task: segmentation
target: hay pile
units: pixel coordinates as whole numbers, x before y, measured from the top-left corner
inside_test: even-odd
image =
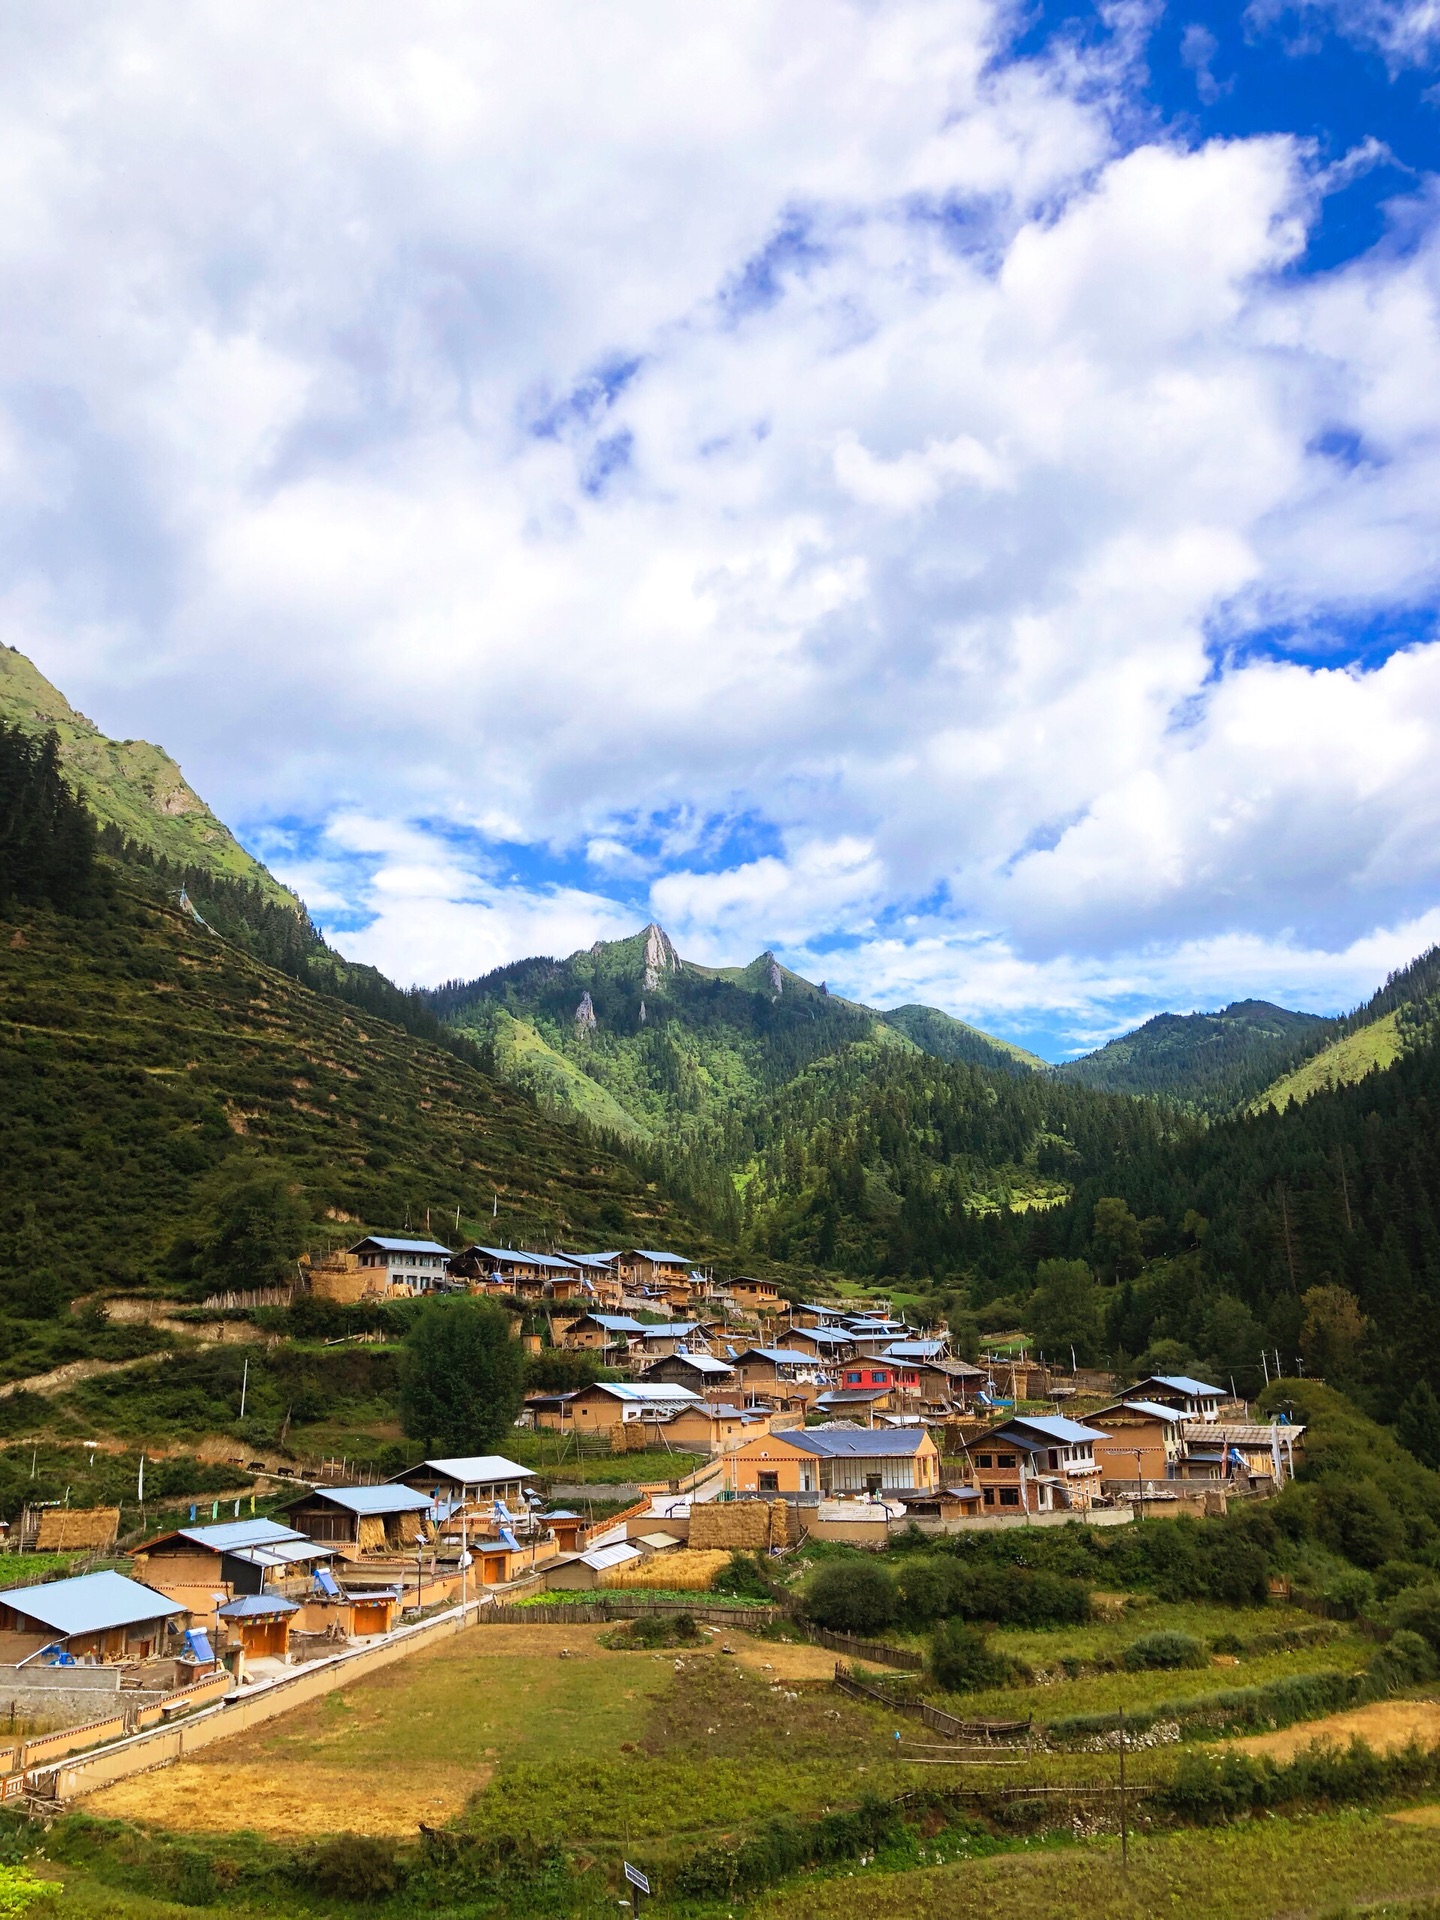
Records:
[[[702,1592],[709,1590],[716,1575],[730,1563],[731,1555],[728,1551],[675,1549],[651,1555],[644,1559],[603,1571],[598,1584],[605,1589],[652,1589]]]

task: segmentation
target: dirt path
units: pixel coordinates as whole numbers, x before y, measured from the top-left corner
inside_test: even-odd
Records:
[[[1318,1720],[1304,1722],[1276,1732],[1225,1742],[1226,1750],[1239,1750],[1288,1760],[1321,1739],[1343,1746],[1356,1736],[1381,1753],[1401,1748],[1414,1738],[1427,1746],[1440,1742],[1440,1699],[1383,1701]]]
[[[87,1379],[173,1358],[169,1352],[159,1352],[124,1361],[84,1360],[68,1363],[46,1373],[0,1384],[0,1400],[24,1391],[40,1394],[54,1393]]]

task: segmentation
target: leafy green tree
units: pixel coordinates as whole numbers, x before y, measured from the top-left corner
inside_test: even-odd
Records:
[[[805,1594],[805,1612],[818,1624],[833,1631],[863,1635],[873,1633],[892,1623],[897,1607],[896,1585],[887,1570],[872,1559],[846,1559],[826,1562],[813,1577]]]
[[[930,1670],[938,1686],[945,1692],[960,1693],[1004,1685],[1015,1678],[1016,1663],[992,1650],[986,1634],[980,1629],[957,1620],[948,1620],[935,1628],[931,1638],[929,1653]]]
[[[1101,1307],[1099,1291],[1085,1261],[1052,1259],[1040,1262],[1036,1270],[1037,1287],[1029,1308],[1029,1328],[1038,1345],[1052,1361],[1065,1358],[1072,1346],[1079,1364],[1090,1365],[1098,1356],[1101,1333]]]
[[[1096,1265],[1111,1280],[1122,1281],[1139,1273],[1142,1263],[1142,1239],[1140,1223],[1122,1198],[1104,1197],[1096,1202],[1093,1219],[1092,1248]]]
[[[1399,1408],[1395,1423],[1396,1438],[1424,1465],[1433,1468],[1440,1467],[1440,1400],[1427,1382],[1421,1380]]]
[[[513,1425],[523,1397],[524,1357],[520,1342],[512,1336],[510,1315],[482,1300],[463,1295],[427,1302],[415,1317],[405,1339],[400,1398],[401,1422],[408,1436],[459,1455],[491,1449]]]
[[[1301,1349],[1308,1371],[1328,1380],[1341,1380],[1353,1376],[1357,1356],[1366,1330],[1366,1323],[1353,1293],[1339,1285],[1325,1284],[1308,1289],[1301,1300],[1304,1313],[1300,1336]]]
[[[1402,1521],[1372,1481],[1328,1482],[1317,1489],[1314,1510],[1315,1532],[1321,1543],[1363,1568],[1372,1569],[1400,1555],[1406,1539]]]
[[[235,1176],[215,1202],[195,1266],[197,1276],[208,1289],[248,1289],[272,1286],[294,1277],[292,1264],[303,1246],[308,1214],[291,1180],[280,1170],[261,1168]]]

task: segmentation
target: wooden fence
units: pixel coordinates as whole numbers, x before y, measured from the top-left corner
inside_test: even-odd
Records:
[[[568,1604],[525,1606],[494,1604],[480,1609],[479,1625],[595,1624],[642,1618],[688,1616],[699,1622],[743,1628],[772,1624],[788,1617],[783,1608],[760,1606],[742,1609],[672,1601],[648,1600],[634,1596],[644,1590],[626,1590],[623,1597],[617,1589],[614,1598]]]
[[[924,1657],[915,1652],[811,1626],[807,1630],[808,1637],[815,1643],[837,1652],[848,1654],[851,1658],[865,1660],[911,1672],[922,1672],[925,1666]]]
[[[964,1763],[1011,1765],[1029,1757],[1032,1721],[968,1721],[937,1708],[925,1701],[906,1697],[860,1681],[843,1663],[836,1663],[834,1685],[849,1696],[885,1706],[890,1712],[908,1714],[947,1738],[950,1756]]]

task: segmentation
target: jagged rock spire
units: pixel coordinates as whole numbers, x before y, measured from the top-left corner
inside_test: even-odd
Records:
[[[765,957],[768,963],[767,970],[767,977],[769,986],[774,999],[780,998],[783,992],[783,979],[779,965],[773,953],[767,953]]]
[[[646,991],[654,991],[660,986],[663,975],[668,972],[679,972],[682,968],[682,963],[669,938],[658,924],[652,922],[645,930],[645,944],[643,956],[643,986]]]
[[[587,989],[582,995],[574,1015],[574,1023],[578,1035],[586,1035],[594,1032],[597,1025],[597,1019],[590,993]]]

